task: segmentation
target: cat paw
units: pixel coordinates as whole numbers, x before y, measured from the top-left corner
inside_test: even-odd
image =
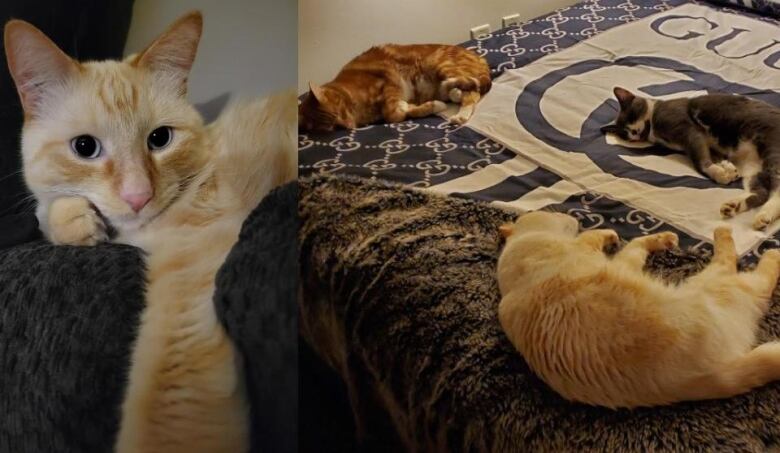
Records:
[[[53,201],[49,208],[48,218],[49,238],[52,243],[59,245],[73,245],[92,246],[109,239],[105,223],[86,199],[79,197],[63,197]]]
[[[453,88],[449,91],[448,96],[449,98],[452,102],[460,104],[462,100],[462,91],[458,88]]]
[[[462,114],[459,113],[454,115],[449,118],[449,122],[456,124],[461,125],[465,124],[469,119],[469,116]]]
[[[731,218],[738,214],[747,210],[747,208],[744,197],[737,199],[731,200],[722,204],[720,210],[721,216],[726,219]]]
[[[604,248],[609,248],[618,246],[620,243],[620,239],[618,235],[614,230],[604,229],[604,238],[603,240]]]
[[[676,233],[672,232],[661,232],[646,237],[647,245],[647,249],[650,251],[657,251],[673,249],[677,247],[679,243],[679,239]]]
[[[759,213],[754,217],[753,224],[753,228],[760,231],[765,229],[772,223],[774,219],[770,218],[772,217],[765,213]]]
[[[725,225],[716,227],[714,231],[713,236],[716,241],[719,240],[726,239],[730,238],[732,234],[732,230],[731,226]]]
[[[707,168],[707,173],[716,183],[723,185],[727,185],[739,178],[739,173],[736,167],[730,161],[724,160]]]
[[[447,104],[442,101],[436,100],[431,102],[433,102],[433,107],[432,112],[434,113],[438,113],[443,111],[447,109]]]

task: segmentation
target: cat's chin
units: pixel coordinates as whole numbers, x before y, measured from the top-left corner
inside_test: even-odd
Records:
[[[129,233],[141,230],[145,226],[153,220],[159,214],[149,214],[145,213],[141,214],[131,214],[107,215],[103,212],[97,209],[97,213],[103,220],[110,232],[109,236],[113,237],[120,233]]]

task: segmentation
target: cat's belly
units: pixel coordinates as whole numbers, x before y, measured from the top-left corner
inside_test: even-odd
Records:
[[[742,176],[754,175],[760,172],[763,165],[763,161],[759,155],[755,144],[750,140],[741,140],[736,148],[732,149],[728,154],[728,158],[738,169]]]
[[[418,76],[412,79],[403,78],[401,84],[404,100],[409,103],[419,104],[433,100],[442,100],[439,91],[440,83],[425,76]]]

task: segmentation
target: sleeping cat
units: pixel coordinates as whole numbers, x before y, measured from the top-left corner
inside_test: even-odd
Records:
[[[401,122],[408,118],[424,117],[444,110],[448,101],[461,104],[459,112],[450,118],[451,122],[462,124],[470,118],[478,101],[491,87],[489,68],[485,60],[465,48],[449,45],[393,45],[389,44],[372,48],[350,61],[338,74],[334,80],[322,86],[310,82],[310,91],[299,107],[299,126],[302,130],[321,131],[330,131],[338,127],[351,129],[383,120],[390,123]]]
[[[578,220],[562,213],[532,212],[499,229],[507,241],[498,261],[498,282],[502,297],[499,307],[499,322],[512,344],[521,353],[532,370],[553,389],[568,400],[613,408],[663,405],[680,401],[724,398],[736,395],[780,378],[780,341],[756,345],[758,327],[780,275],[780,250],[766,250],[754,271],[739,273],[734,243],[728,226],[715,229],[713,259],[705,269],[676,286],[665,283],[642,271],[649,252],[677,247],[678,237],[666,231],[633,239],[610,259],[602,250],[620,241],[615,231],[603,229],[578,233]]]
[[[212,299],[215,275],[238,236],[244,218],[271,188],[296,177],[295,93],[291,91],[260,101],[234,105],[213,124],[205,127],[200,116],[186,99],[187,79],[201,35],[202,17],[197,11],[182,17],[142,52],[124,60],[80,63],[67,56],[39,30],[24,21],[12,20],[5,26],[5,45],[10,71],[16,84],[25,113],[22,141],[23,169],[26,183],[38,201],[37,214],[44,234],[55,244],[90,245],[109,239],[141,247],[147,254],[147,281],[146,302],[132,358],[116,449],[119,453],[169,451],[206,452],[248,451],[248,410],[244,395],[240,359],[216,316]]]
[[[664,101],[640,97],[618,86],[614,91],[620,105],[620,112],[615,124],[604,126],[601,131],[615,134],[625,140],[657,143],[670,149],[686,153],[692,160],[698,170],[720,184],[729,184],[741,175],[743,179],[744,194],[723,204],[720,211],[724,218],[729,218],[744,211],[761,206],[753,222],[754,229],[763,229],[780,217],[780,174],[777,169],[780,164],[780,109],[769,104],[738,95],[718,94]]]

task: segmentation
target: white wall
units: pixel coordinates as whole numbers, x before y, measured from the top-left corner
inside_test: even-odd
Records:
[[[297,40],[297,0],[136,0],[125,53],[128,54],[142,50],[173,21],[188,11],[199,9],[204,15],[204,29],[195,63],[189,79],[189,98],[194,103],[204,103],[227,93],[234,97],[263,95],[281,89],[295,86],[297,60],[296,56]]]
[[[298,91],[305,92],[309,79],[322,84],[332,79],[341,67],[353,57],[373,45],[388,43],[459,43],[469,39],[469,28],[489,22],[493,31],[501,27],[501,17],[518,12],[522,19],[531,19],[564,6],[575,4],[577,0],[299,0],[298,15],[299,32],[298,51]]]

